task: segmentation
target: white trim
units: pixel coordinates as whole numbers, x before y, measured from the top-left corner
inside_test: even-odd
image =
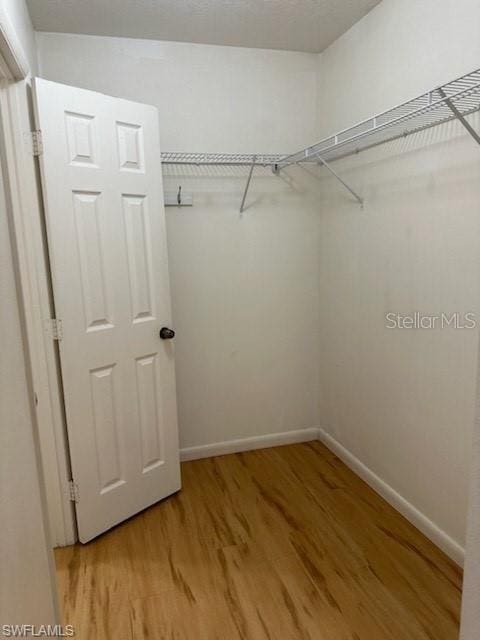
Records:
[[[76,542],[76,531],[73,509],[68,494],[69,466],[56,347],[45,330],[45,320],[51,316],[50,305],[49,278],[42,227],[42,212],[40,204],[35,162],[27,143],[31,125],[29,115],[30,88],[26,80],[6,85],[0,99],[2,109],[9,182],[11,189],[12,213],[17,251],[22,301],[25,315],[27,340],[30,356],[31,372],[34,388],[39,403],[35,406],[42,465],[46,491],[50,533],[52,546],[64,546]]]
[[[469,504],[464,578],[463,585],[463,591],[460,640],[472,640],[477,639],[480,626],[480,608],[478,604],[480,600],[480,477],[480,384],[477,382],[477,402],[474,437],[472,445],[472,459],[473,463],[471,471],[470,496]]]
[[[25,53],[16,32],[11,23],[4,9],[0,7],[0,54],[5,61],[11,74],[13,79],[23,80],[28,76],[30,69]]]
[[[462,567],[464,560],[465,550],[445,532],[385,482],[348,450],[324,430],[319,428],[319,440],[326,446],[373,489],[415,526],[437,546],[447,554],[453,561]]]
[[[27,337],[28,333],[23,287],[20,276],[21,266],[21,258],[17,236],[15,216],[19,214],[17,198],[18,192],[16,181],[17,172],[11,148],[13,141],[11,116],[9,106],[10,92],[16,87],[12,79],[1,78],[0,83],[0,170],[2,174],[2,183],[0,187],[5,202],[13,270],[15,282],[15,297],[19,315],[19,323],[23,348],[23,356],[25,371],[26,395],[25,400],[28,404],[33,442],[34,461],[36,469],[35,475],[38,482],[39,498],[43,531],[36,531],[34,535],[40,535],[47,548],[48,576],[49,580],[53,613],[55,624],[60,621],[59,603],[54,558],[51,547],[45,484],[41,467],[41,458],[38,434],[38,425],[34,408],[34,393],[32,369],[32,355]]]
[[[478,604],[480,600],[480,377],[478,373],[480,369],[480,344],[477,350],[477,373],[475,417],[473,435],[471,446],[472,453],[471,458],[469,508],[468,508],[465,565],[463,587],[460,640],[473,640],[478,638],[480,625],[480,608]]]
[[[193,460],[239,452],[272,447],[289,444],[313,441],[318,439],[318,428],[306,428],[297,430],[251,437],[184,448],[180,450],[180,457],[181,461]]]
[[[2,117],[0,123],[3,135],[6,170],[11,203],[11,211],[19,275],[19,291],[25,323],[25,331],[29,356],[30,374],[38,403],[35,407],[36,424],[47,504],[50,541],[53,547],[71,544],[76,541],[76,529],[72,504],[68,501],[67,482],[69,475],[66,442],[64,431],[62,401],[57,368],[56,354],[44,331],[44,316],[49,317],[49,276],[44,254],[41,211],[35,163],[26,150],[24,135],[31,130],[30,114],[31,100],[28,79],[30,68],[23,46],[3,6],[0,6],[0,78],[7,78],[1,83],[0,94]]]

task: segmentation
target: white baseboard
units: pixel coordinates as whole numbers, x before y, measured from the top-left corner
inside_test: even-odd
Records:
[[[341,459],[351,469],[426,536],[460,566],[464,564],[465,550],[460,545],[426,516],[404,498],[378,476],[342,445],[325,431],[319,428],[319,440]]]
[[[180,450],[180,459],[183,461],[193,460],[239,452],[272,447],[283,445],[312,441],[318,439],[318,428],[308,428],[298,430],[264,435],[209,444],[184,448]]]

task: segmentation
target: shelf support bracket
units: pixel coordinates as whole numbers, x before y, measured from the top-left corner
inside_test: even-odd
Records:
[[[326,168],[354,197],[363,208],[364,200],[342,179],[330,165],[330,164],[325,161],[320,154],[315,154],[321,164],[326,167]]]
[[[459,111],[450,99],[448,99],[445,93],[442,88],[439,88],[438,91],[445,100],[446,105],[447,105],[454,115],[459,121],[475,141],[480,145],[480,136],[474,128],[470,124],[466,119]]]
[[[245,203],[249,188],[252,177],[252,176],[256,161],[256,156],[255,154],[252,158],[252,162],[250,168],[243,196],[240,208],[240,213],[243,213],[245,207]]]

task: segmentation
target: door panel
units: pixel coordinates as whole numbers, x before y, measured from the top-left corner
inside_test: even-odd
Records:
[[[73,476],[80,492],[76,506],[80,540],[84,542],[180,488],[173,343],[159,339],[159,328],[171,325],[171,317],[157,109],[147,106],[76,88],[36,79],[34,85],[38,128],[42,130],[43,154],[40,158],[56,313],[62,321],[63,337],[59,344]]]

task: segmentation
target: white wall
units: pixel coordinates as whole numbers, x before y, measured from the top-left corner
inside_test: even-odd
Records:
[[[325,430],[453,539],[453,545],[464,546],[469,465],[474,405],[477,342],[477,331],[392,331],[384,328],[384,314],[389,311],[407,312],[480,312],[479,295],[480,219],[478,215],[480,149],[457,124],[451,124],[335,164],[367,201],[363,212],[329,179],[325,179],[319,240],[320,330],[320,417]],[[479,67],[480,56],[480,6],[476,0],[385,0],[320,56],[318,83],[319,99],[317,139]]]
[[[25,0],[0,0],[0,7],[6,16],[14,32],[23,51],[23,53],[30,67],[31,73],[33,76],[37,70],[37,61],[35,35],[33,29],[28,10]]]
[[[316,349],[317,303],[317,217],[306,196],[303,174],[297,170],[294,188],[267,171],[257,171],[248,200],[253,204],[240,218],[239,209],[247,174],[244,169],[223,171],[213,169],[207,172],[191,170],[186,175],[166,174],[166,189],[176,189],[178,185],[194,192],[195,208],[167,211],[168,236],[175,330],[180,439],[182,447],[192,447],[230,440],[318,426],[317,408],[318,364],[311,354]],[[162,149],[176,151],[267,152],[284,153],[310,141],[314,135],[316,111],[316,55],[124,39],[38,33],[41,75],[46,78],[156,105],[159,109]]]
[[[37,33],[41,77],[155,105],[159,108],[161,143],[164,151],[201,151],[251,153],[283,153],[308,143],[314,133],[316,102],[315,70],[316,56],[311,54],[266,50],[104,37]]]

